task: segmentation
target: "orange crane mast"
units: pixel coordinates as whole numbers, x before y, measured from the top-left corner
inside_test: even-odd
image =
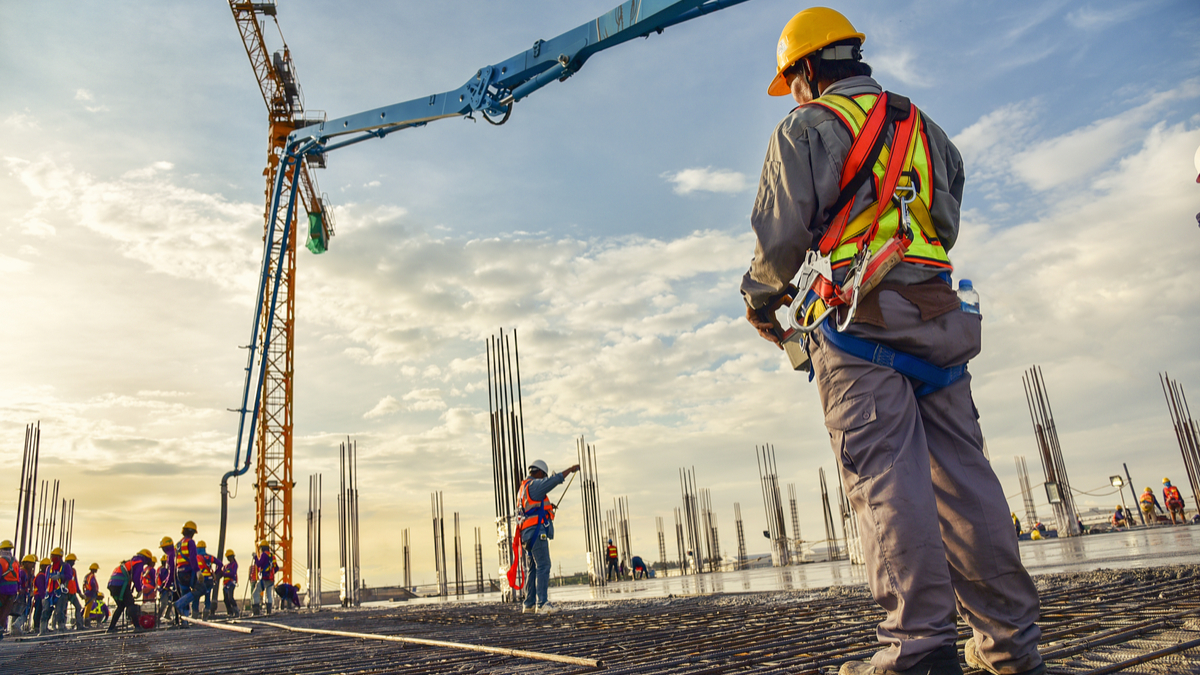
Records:
[[[262,344],[271,313],[264,311],[258,347],[267,359],[256,443],[257,454],[255,490],[256,506],[255,541],[268,541],[281,565],[282,580],[291,584],[293,563],[293,397],[296,271],[296,219],[291,219],[287,250],[276,243],[268,253],[271,274],[282,275],[270,344]],[[241,2],[230,0],[229,4],[267,108],[269,127],[265,190],[264,231],[274,222],[282,226],[286,220],[286,204],[271,212],[271,195],[289,132],[324,121],[324,113],[305,112],[302,92],[296,79],[290,53],[280,31],[282,49],[270,54],[263,36],[267,16],[279,32],[275,2]],[[327,203],[309,169],[324,167],[323,156],[309,156],[284,175],[284,190],[298,180],[299,199],[309,215],[309,250],[321,254],[334,230]]]

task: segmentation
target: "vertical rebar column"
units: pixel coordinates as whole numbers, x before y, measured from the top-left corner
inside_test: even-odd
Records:
[[[357,606],[361,603],[360,554],[358,518],[357,461],[357,445],[348,437],[347,441],[339,445],[339,491],[338,500],[340,597],[342,606]]]
[[[829,502],[829,495],[824,470],[820,467],[819,474],[821,496],[825,521],[826,541],[829,560],[838,560],[842,559],[841,552],[837,542],[837,537],[834,519]]]
[[[688,573],[688,562],[684,540],[684,532],[680,508],[676,507],[674,510],[674,517],[677,542],[678,567],[681,576]]]
[[[585,545],[588,565],[589,583],[594,586],[602,586],[606,584],[604,553],[605,547],[603,543],[604,531],[599,505],[597,460],[594,446],[586,443],[585,438],[581,436],[577,441],[577,456],[580,467],[580,484],[584,526]]]
[[[512,565],[525,565],[523,556],[514,556],[512,541],[514,534],[517,496],[526,471],[525,446],[523,424],[523,405],[520,379],[519,352],[516,330],[512,334],[512,341],[501,328],[500,333],[489,338],[486,345],[495,507],[500,576],[504,578]],[[522,592],[506,589],[502,597],[508,600],[522,600]]]
[[[665,570],[666,568],[666,549],[663,525],[663,520],[661,516],[656,516],[656,521],[657,537],[660,555],[659,562],[659,568]]]
[[[481,532],[479,527],[475,527],[475,545],[474,549],[475,555],[476,579],[476,593],[481,595],[484,591],[484,580],[483,569],[482,546]]]
[[[1029,478],[1025,457],[1023,456],[1015,456],[1015,460],[1019,482],[1021,488],[1026,520],[1026,526],[1031,529],[1038,521],[1035,502]]]
[[[1075,536],[1080,534],[1077,511],[1075,506],[1073,493],[1067,475],[1046,386],[1040,367],[1035,365],[1022,376],[1032,423],[1042,459],[1047,486],[1047,496],[1055,512],[1059,535]]]
[[[461,544],[460,523],[460,516],[459,512],[454,512],[454,546],[455,568],[455,592],[456,596],[463,596],[465,585],[462,548]]]
[[[738,551],[735,569],[740,570],[745,569],[747,555],[742,517],[740,507],[740,503],[735,502],[734,506],[736,527],[738,542]]]
[[[768,444],[755,448],[766,517],[768,528],[767,532],[772,544],[772,562],[774,566],[786,566],[790,564],[789,546],[779,485],[774,447]]]
[[[402,549],[403,571],[404,585],[406,590],[413,591],[411,571],[411,555],[409,529],[405,527],[402,531]]]
[[[796,565],[802,563],[802,540],[798,514],[796,487],[795,483],[789,483],[788,487],[790,510],[793,532],[792,545],[793,561]]]
[[[703,522],[697,490],[694,467],[687,469],[680,469],[681,490],[683,503],[683,512],[688,549],[691,556],[691,567],[694,573],[704,573],[711,565],[711,552],[706,544],[711,535],[704,535],[707,528]]]
[[[627,563],[627,568],[632,571],[632,553],[631,536],[628,517],[629,517],[628,497],[620,497],[615,500],[617,523],[617,534],[621,543],[622,555],[622,561]]]
[[[1200,512],[1200,425],[1190,416],[1190,411],[1182,385],[1170,379],[1168,373],[1161,373],[1160,381],[1166,400],[1173,428],[1193,493],[1193,500],[1199,514]]]
[[[448,573],[446,562],[446,552],[443,498],[441,491],[431,493],[431,499],[435,568],[437,577],[438,595],[444,597],[449,596]]]

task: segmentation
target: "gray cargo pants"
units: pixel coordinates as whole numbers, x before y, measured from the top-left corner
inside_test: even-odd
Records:
[[[886,646],[871,659],[877,669],[905,670],[939,647],[957,642],[956,608],[973,631],[980,652],[1000,673],[1016,673],[1036,667],[1042,661],[1037,651],[1039,602],[1036,588],[1022,565],[1008,507],[1001,485],[982,451],[982,436],[971,394],[969,373],[951,386],[918,399],[909,380],[892,369],[850,356],[823,342],[818,331],[810,348],[831,444],[859,524],[871,592],[888,616],[877,628],[878,639]],[[918,308],[893,291],[882,291],[879,304],[889,329],[854,323],[849,332],[944,367],[964,363],[980,352],[981,317],[956,311],[922,322]]]

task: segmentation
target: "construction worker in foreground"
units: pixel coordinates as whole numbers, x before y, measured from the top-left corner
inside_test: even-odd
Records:
[[[833,451],[860,524],[869,583],[875,599],[888,613],[876,632],[884,646],[869,662],[843,663],[840,673],[962,673],[956,650],[956,608],[975,634],[964,647],[967,664],[992,673],[1045,673],[1037,648],[1039,603],[1036,588],[1021,562],[1003,490],[986,457],[965,363],[980,352],[981,320],[976,304],[960,301],[951,285],[948,251],[957,239],[964,175],[961,156],[942,129],[901,95],[885,93],[860,55],[865,36],[835,10],[814,8],[796,14],[784,27],[776,49],[777,73],[767,90],[770,95],[791,95],[799,105],[774,129],[750,220],[758,241],[752,263],[741,284],[748,319],[763,337],[783,348],[776,310],[795,301],[804,328],[815,328],[800,345],[811,376],[815,376]]]
[[[1172,524],[1177,524],[1176,517],[1178,514],[1178,523],[1185,524],[1187,522],[1185,514],[1184,501],[1178,489],[1172,485],[1169,478],[1163,477],[1163,488],[1164,502],[1167,511],[1170,515]]]
[[[140,609],[135,603],[135,597],[139,591],[145,565],[153,558],[153,554],[147,549],[143,549],[129,560],[123,561],[115,568],[108,582],[109,593],[117,603],[117,607],[112,616],[107,632],[115,633],[122,614],[127,612],[135,633],[143,630],[139,623]]]
[[[174,605],[179,614],[185,617],[191,616],[193,611],[199,615],[200,600],[203,590],[199,575],[199,566],[197,546],[193,538],[197,531],[196,524],[192,521],[187,521],[182,528],[182,537],[175,545],[175,581],[180,595]]]
[[[30,631],[40,634],[44,633],[43,622],[48,612],[46,606],[47,589],[49,584],[48,572],[52,564],[51,558],[43,558],[39,563],[39,569],[34,578],[33,586],[34,590],[33,597],[34,608],[33,615],[33,621]]]
[[[1139,497],[1139,505],[1147,524],[1154,526],[1158,524],[1156,509],[1159,514],[1165,512],[1159,503],[1151,487],[1147,486]]]
[[[28,554],[22,559],[19,574],[19,589],[18,598],[13,625],[13,632],[25,632],[33,607],[33,603],[35,568],[37,564],[36,555]]]
[[[521,549],[527,560],[527,581],[526,594],[523,605],[523,613],[551,614],[557,610],[548,602],[548,591],[551,567],[548,541],[554,539],[554,505],[549,498],[549,492],[562,483],[566,477],[580,469],[579,465],[574,465],[557,474],[551,474],[545,461],[537,459],[528,466],[528,476],[521,484],[518,492],[517,507],[522,519],[517,528]]]
[[[99,564],[94,562],[89,565],[89,570],[82,583],[83,605],[83,626],[88,627],[93,616],[90,612],[89,608],[93,606],[100,595],[98,581],[96,575],[99,569]]]
[[[99,592],[96,597],[89,601],[85,607],[85,614],[84,623],[85,627],[90,626],[93,621],[97,622],[101,627],[110,617],[109,609],[104,600],[104,593]]]
[[[227,561],[221,569],[220,575],[222,586],[224,603],[229,617],[235,617],[239,615],[236,599],[236,593],[238,564],[235,557],[235,553],[233,549],[229,549],[224,553]]]
[[[271,615],[273,601],[274,579],[278,566],[268,541],[264,540],[259,543],[259,553],[253,557],[255,581],[252,593],[252,610],[254,615],[258,615],[262,607],[264,593],[265,595],[266,615]]]
[[[617,547],[611,538],[607,540],[605,559],[606,561],[606,580],[611,580],[615,577],[618,582],[620,580],[619,557],[619,552]]]
[[[13,553],[14,545],[10,540],[5,540],[0,543],[0,620],[0,639],[7,630],[9,618],[16,603],[20,588],[20,566]]]
[[[58,622],[61,627],[66,628],[65,612],[68,604],[72,605],[74,609],[74,625],[77,630],[81,628],[83,609],[79,599],[80,588],[75,567],[78,558],[73,552],[66,556],[61,574],[62,592],[58,598],[56,612]]]

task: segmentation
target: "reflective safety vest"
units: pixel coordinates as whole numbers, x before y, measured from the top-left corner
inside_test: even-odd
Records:
[[[540,526],[544,528],[546,524],[553,521],[555,508],[548,496],[539,501],[535,501],[530,498],[528,491],[529,485],[532,479],[527,479],[521,483],[518,495],[518,508],[523,518],[517,529],[518,535],[529,527]]]
[[[95,573],[90,571],[85,577],[83,584],[85,595],[94,595],[99,591]]]
[[[1156,502],[1155,496],[1150,492],[1143,492],[1140,497],[1139,500],[1143,507],[1144,508],[1153,508]]]
[[[14,558],[4,555],[0,555],[0,584],[18,584],[20,580],[20,572],[19,567]]]
[[[831,266],[835,269],[849,265],[855,254],[865,247],[874,252],[896,235],[899,225],[899,211],[892,197],[896,187],[914,186],[918,192],[908,207],[914,237],[902,261],[950,271],[953,267],[939,238],[930,213],[933,197],[933,179],[928,138],[918,109],[909,103],[908,118],[893,125],[893,137],[890,146],[885,142],[871,170],[876,200],[851,221],[850,216],[857,198],[852,196],[836,214],[825,214],[831,221],[818,246],[822,255],[831,255]],[[868,141],[889,132],[883,121],[885,110],[881,108],[872,115],[872,111],[883,97],[875,94],[863,94],[852,97],[835,94],[827,94],[809,102],[829,110],[846,127],[856,141],[866,132]],[[872,143],[856,143],[846,161],[840,182],[843,189],[852,182],[858,171],[869,158]],[[890,163],[891,152],[903,152],[896,157],[903,162]]]
[[[64,565],[63,574],[67,590],[70,595],[78,595],[79,589],[76,571],[72,565]]]
[[[1163,489],[1165,503],[1170,507],[1173,503],[1178,504],[1180,507],[1184,504],[1179,490],[1174,486],[1169,486]]]
[[[197,559],[200,565],[200,574],[202,577],[211,578],[213,575],[212,566],[216,561],[214,557],[206,553],[202,554],[198,554]]]
[[[183,570],[190,570],[191,559],[195,556],[194,549],[195,544],[192,539],[184,537],[176,545],[176,568]]]
[[[115,568],[110,577],[108,584],[109,587],[119,586],[123,586],[130,583],[134,580],[134,570],[137,565],[142,564],[137,560],[128,560],[122,562]]]
[[[608,560],[612,560],[614,561],[618,559],[618,550],[615,545],[609,544],[606,551],[606,556]]]
[[[53,561],[47,573],[47,593],[55,593],[61,586],[61,575],[64,565],[62,561]]]
[[[108,609],[106,604],[97,598],[88,603],[86,611],[89,617],[108,616]]]

